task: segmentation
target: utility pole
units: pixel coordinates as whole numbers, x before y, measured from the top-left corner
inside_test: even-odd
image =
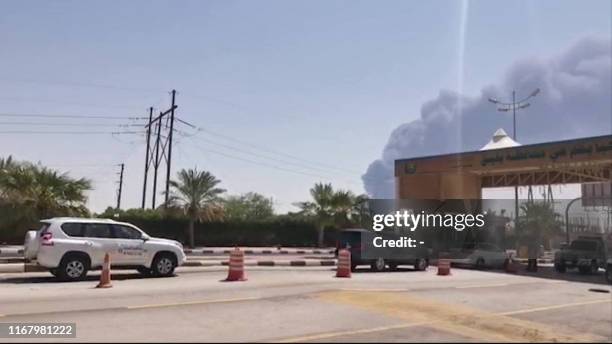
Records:
[[[149,107],[149,121],[147,127],[147,141],[145,158],[144,179],[142,199],[142,204],[140,208],[145,209],[146,196],[147,184],[148,173],[150,162],[149,160],[150,148],[151,124],[153,112],[153,107]]]
[[[156,204],[157,180],[157,176],[159,164],[159,151],[161,140],[161,116],[157,121],[156,126],[157,124],[157,135],[155,147],[154,173],[153,187],[152,202],[152,209],[155,209]]]
[[[170,114],[170,124],[168,140],[167,164],[166,182],[165,195],[165,204],[167,204],[169,197],[169,187],[171,175],[171,164],[173,136],[174,127],[175,105],[175,100],[176,90],[172,90],[172,94]]]
[[[121,206],[122,189],[123,183],[124,170],[125,164],[123,163],[119,165],[121,167],[120,174],[119,184],[117,196],[117,204],[116,209],[119,210]]]
[[[516,93],[514,89],[512,92],[512,102],[510,103],[500,101],[494,98],[487,99],[492,103],[498,105],[497,110],[503,112],[507,112],[512,108],[513,116],[513,140],[517,140],[516,119],[516,113],[517,109],[520,110],[530,106],[530,103],[526,102],[530,99],[534,97],[540,92],[540,88],[536,88],[530,95],[516,102]],[[519,209],[518,192],[518,185],[514,187],[515,195],[515,232],[518,228]]]
[[[163,159],[166,165],[165,204],[168,200],[170,179],[171,174],[173,137],[176,105],[176,91],[172,89],[171,96],[171,107],[167,110],[161,111],[157,117],[153,118],[153,108],[149,108],[149,122],[146,126],[147,130],[147,149],[145,155],[145,164],[143,190],[141,207],[144,209],[146,205],[147,179],[150,166],[153,165],[153,180],[152,209],[155,209],[156,205],[158,171]],[[162,143],[162,125],[164,125],[168,131],[168,135],[164,137]],[[154,129],[156,137],[152,147],[151,143],[151,134]],[[194,127],[194,126],[177,118],[180,122]],[[165,124],[161,123],[165,120]],[[157,127],[153,128],[154,124]]]

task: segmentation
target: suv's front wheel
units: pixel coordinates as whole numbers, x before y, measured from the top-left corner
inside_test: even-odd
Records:
[[[60,279],[68,281],[76,281],[85,279],[86,276],[89,269],[89,261],[85,255],[79,254],[69,254],[62,259],[59,267],[57,271],[57,275]]]
[[[415,265],[414,266],[417,271],[423,271],[427,270],[428,265],[428,261],[425,259],[420,258],[415,261]]]
[[[154,258],[151,269],[155,276],[165,277],[173,275],[175,269],[177,265],[177,261],[175,256],[169,253],[160,253]]]

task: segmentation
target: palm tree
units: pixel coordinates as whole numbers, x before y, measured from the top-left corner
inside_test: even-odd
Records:
[[[37,165],[21,162],[17,162],[9,158],[0,160],[0,204],[7,209],[11,209],[9,219],[3,217],[2,223],[17,223],[30,225],[42,218],[57,216],[78,216],[87,215],[88,211],[85,205],[87,199],[85,192],[91,189],[91,182],[84,178],[74,179],[65,174]]]
[[[85,192],[91,189],[91,182],[86,179],[72,179],[67,175],[41,166],[26,164],[19,164],[10,168],[0,170],[0,194],[5,202],[22,205],[33,211],[37,218],[62,215],[78,215],[88,213],[84,206],[87,199]]]
[[[210,172],[193,169],[182,169],[177,176],[179,181],[169,181],[172,188],[167,207],[179,206],[189,218],[188,237],[190,247],[195,247],[195,242],[194,226],[196,221],[217,219],[220,215],[221,203],[220,195],[226,191],[216,187],[221,181],[217,179]]]
[[[350,191],[342,190],[334,191],[331,184],[327,184],[317,183],[309,190],[313,201],[297,203],[296,205],[302,209],[302,214],[314,217],[316,219],[318,230],[318,245],[322,247],[324,239],[324,231],[326,227],[334,226],[339,227],[345,227],[352,224],[356,218],[359,218],[362,203],[364,202],[365,196],[356,196]]]
[[[550,241],[553,236],[559,233],[561,226],[560,215],[556,213],[552,204],[547,202],[528,202],[520,206],[524,215],[519,217],[519,222],[521,230],[520,236],[522,236],[524,240],[535,240],[538,242],[543,241],[544,245],[547,249],[550,245]]]

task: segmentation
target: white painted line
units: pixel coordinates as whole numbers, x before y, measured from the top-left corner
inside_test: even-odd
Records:
[[[274,261],[274,265],[277,266],[282,266],[286,267],[291,266],[290,261]]]
[[[580,306],[593,304],[608,303],[612,302],[612,299],[603,299],[599,300],[595,300],[589,301],[584,302],[572,303],[557,305],[542,307],[527,309],[498,313],[498,315],[512,315],[529,313],[563,308]]]
[[[565,283],[568,281],[548,281],[544,282],[538,281],[530,281],[530,282],[509,283],[505,283],[483,284],[476,284],[461,286],[456,286],[453,288],[460,289],[479,288],[492,287],[513,286],[524,285],[536,283],[541,284],[550,284]]]
[[[496,287],[507,286],[510,284],[506,283],[498,283],[496,284],[484,284],[474,285],[460,286],[456,286],[453,288],[460,289],[479,288],[492,287]]]
[[[135,309],[141,309],[156,308],[169,307],[191,305],[196,305],[211,304],[224,303],[239,302],[246,301],[261,300],[261,297],[249,297],[245,298],[222,299],[212,300],[205,300],[175,303],[159,304],[142,305],[130,306],[124,307],[131,310]]]
[[[362,334],[378,332],[386,331],[390,330],[407,328],[421,325],[428,324],[428,322],[420,322],[416,323],[411,323],[395,325],[372,328],[368,329],[354,330],[342,331],[325,333],[314,335],[305,336],[289,338],[273,342],[280,343],[285,343],[302,342],[323,339],[331,338],[340,336]]]
[[[340,288],[339,290],[343,291],[358,292],[401,292],[410,291],[410,289],[400,288],[377,288],[379,289],[373,288],[369,288],[371,289],[365,288]]]

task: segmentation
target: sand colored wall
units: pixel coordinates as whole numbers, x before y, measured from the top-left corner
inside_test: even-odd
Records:
[[[480,183],[480,177],[469,174],[462,174],[450,173],[448,174],[428,174],[406,175],[400,176],[396,178],[396,197],[402,199],[480,199],[482,194]]]

